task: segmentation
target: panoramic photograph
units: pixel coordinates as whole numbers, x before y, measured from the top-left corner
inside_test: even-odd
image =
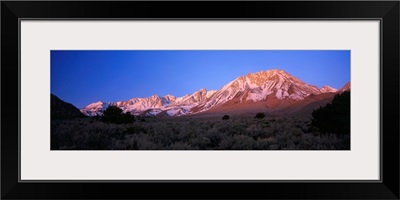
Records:
[[[52,50],[50,64],[51,150],[255,150],[350,150],[350,50],[345,50]]]

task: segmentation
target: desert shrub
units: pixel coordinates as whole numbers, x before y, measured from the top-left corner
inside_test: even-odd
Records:
[[[350,135],[344,135],[342,139],[341,137],[342,141],[338,144],[340,145],[338,149],[346,149],[350,150]]]
[[[279,145],[275,144],[271,144],[270,146],[269,144],[269,149],[272,150],[278,150],[279,149]]]
[[[295,127],[298,128],[300,128],[303,133],[308,132],[309,132],[311,126],[309,125],[311,124],[306,123],[302,122],[304,123],[297,123]]]
[[[132,127],[128,127],[126,130],[126,133],[129,134],[137,134],[142,133],[146,134],[147,132],[145,128],[141,126],[130,126]]]
[[[179,135],[174,133],[173,133],[172,129],[168,128],[165,126],[161,124],[154,128],[154,130],[151,134],[151,137],[148,139],[150,140],[156,144],[161,145],[159,146],[167,147],[179,140]]]
[[[188,142],[192,145],[190,146],[199,147],[197,148],[203,150],[207,148],[210,144],[211,143],[209,138],[200,136],[198,137],[193,138]]]
[[[111,141],[107,139],[107,137],[101,132],[97,133],[93,133],[85,135],[85,139],[83,140],[84,142],[80,148],[98,150],[103,150],[110,149],[108,148],[111,143]]]
[[[281,145],[283,146],[282,149],[285,150],[295,150],[296,148],[296,144],[291,140],[287,141],[285,144]]]
[[[299,145],[299,149],[305,150],[309,150],[312,149],[313,140],[317,139],[315,138],[320,136],[313,136],[312,134],[303,134],[300,142],[298,145]]]
[[[229,115],[224,115],[222,118],[222,120],[228,120],[230,118]]]
[[[209,140],[209,147],[212,148],[218,147],[222,139],[222,138],[226,135],[221,133],[215,128],[211,128],[210,130],[209,128],[205,134],[205,135]]]
[[[225,150],[249,150],[253,149],[253,144],[254,146],[255,142],[252,138],[245,135],[234,135],[233,137],[229,137],[223,138],[223,139],[220,144],[220,149]]]
[[[111,143],[112,143],[111,148],[113,150],[118,150],[127,149],[126,145],[125,140],[119,140],[115,138],[112,138]]]
[[[231,124],[229,123],[220,123],[222,124],[218,124],[217,127],[218,131],[222,133],[223,133],[227,132],[230,128]]]
[[[271,136],[271,134],[269,130],[265,128],[260,127],[255,125],[252,125],[246,129],[246,130],[247,135],[251,137],[255,140],[257,140],[263,138],[267,138]]]
[[[269,147],[271,144],[272,143],[268,140],[263,139],[261,140],[256,141],[255,146],[254,144],[254,149],[257,150],[265,150],[269,149]]]
[[[112,143],[114,143],[113,140],[124,140],[123,129],[119,125],[100,123],[102,122],[91,121],[91,119],[87,119],[79,120],[75,119],[73,120],[63,120],[62,123],[56,121],[52,121],[51,130],[52,149],[91,149],[95,150],[106,149],[115,149]]]
[[[346,91],[341,94],[337,94],[332,101],[332,103],[330,103],[325,106],[320,108],[313,111],[312,114],[313,119],[311,124],[316,127],[319,128],[320,132],[325,133],[333,133],[341,135],[350,134],[350,92]]]
[[[289,141],[291,137],[290,133],[287,132],[287,131],[283,131],[285,132],[282,132],[278,134],[275,135],[277,136],[275,136],[279,144],[283,144],[288,142]]]
[[[242,150],[252,150],[255,142],[252,138],[245,135],[238,135],[233,137],[235,142],[233,146],[233,149]]]
[[[265,116],[265,114],[263,113],[257,113],[255,117],[255,118],[260,119],[264,118]]]
[[[304,150],[317,150],[350,149],[350,135],[324,134],[318,134],[304,131],[311,122],[311,118],[297,119],[299,118],[290,118],[273,121],[272,120],[259,120],[252,117],[223,121],[219,117],[216,119],[179,119],[167,118],[153,119],[147,118],[146,122],[139,122],[139,120],[130,124],[125,124],[105,123],[88,118],[65,120],[52,120],[51,125],[51,149],[90,149],[95,150],[99,149],[140,150],[197,150],[201,149],[208,150],[244,150],[248,149],[261,150],[295,150],[299,149]],[[267,121],[269,122],[269,127],[265,127]]]
[[[302,138],[300,137],[292,136],[291,138],[291,142],[292,142],[296,145],[300,144]]]
[[[119,107],[115,106],[109,106],[103,113],[101,119],[103,122],[119,124],[128,123],[130,123],[134,121],[134,116],[130,114],[132,113],[126,112],[128,113],[122,113],[123,111]]]
[[[100,116],[96,115],[92,117],[91,116],[92,120],[98,121],[102,118]]]
[[[281,133],[285,130],[282,124],[283,123],[274,123],[269,126],[271,127],[268,127],[269,130],[273,137],[274,136],[279,135]]]
[[[122,124],[123,123],[131,123],[135,121],[135,116],[130,113],[131,112],[125,112],[127,113],[123,113],[121,117]]]
[[[99,150],[103,150],[110,149],[111,140],[109,138],[107,134],[107,130],[100,130],[92,129],[87,131],[86,131],[79,134],[72,135],[72,140],[75,141],[73,145],[69,146],[68,150],[69,149],[84,149]]]
[[[209,129],[210,126],[209,123],[205,122],[202,122],[198,125],[196,126],[202,130],[206,130]]]
[[[173,144],[168,148],[171,150],[196,150],[196,148],[192,146],[187,143],[183,142],[177,142]]]
[[[303,133],[302,129],[298,128],[296,127],[298,126],[294,127],[289,130],[291,135],[298,137],[302,135]]]
[[[225,150],[229,150],[233,149],[233,145],[234,141],[233,137],[224,137],[221,141],[219,145],[219,149]]]
[[[233,135],[240,135],[245,133],[245,130],[247,126],[244,124],[236,123],[232,123],[234,124],[231,124],[226,132],[227,133]]]
[[[61,132],[62,131],[58,130],[59,124],[54,124],[57,122],[53,121],[51,123],[51,138],[50,136],[51,142],[51,150],[56,150],[60,149],[60,143],[66,143],[65,139],[64,142],[61,137]]]
[[[154,141],[149,140],[147,136],[143,137],[138,137],[136,141],[139,150],[155,150],[166,149],[166,146],[161,146],[157,143],[153,142]]]

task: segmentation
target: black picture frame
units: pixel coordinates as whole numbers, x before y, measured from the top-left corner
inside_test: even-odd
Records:
[[[399,199],[399,52],[399,1],[253,1],[249,2],[235,1],[199,1],[195,2],[185,1],[176,1],[172,2],[162,1],[68,1],[53,2],[49,1],[1,1],[1,8],[1,194],[2,199],[137,199],[202,199],[206,198],[231,199],[382,199]],[[382,177],[381,181],[333,182],[304,181],[288,182],[284,181],[264,182],[225,181],[145,182],[77,182],[73,181],[55,182],[19,182],[19,148],[18,134],[20,130],[19,124],[20,102],[18,77],[19,57],[19,22],[21,18],[28,19],[154,19],[180,19],[184,20],[243,19],[334,19],[340,20],[353,19],[381,19],[381,73],[382,82],[381,89],[381,123],[382,139],[381,170]],[[146,191],[155,191],[150,193]]]

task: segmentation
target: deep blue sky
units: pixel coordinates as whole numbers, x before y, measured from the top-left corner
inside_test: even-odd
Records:
[[[81,108],[93,102],[100,101],[114,101],[126,100],[136,97],[145,97],[157,94],[161,96],[169,94],[179,97],[196,91],[202,88],[213,90],[219,89],[229,82],[242,75],[270,69],[282,69],[307,83],[320,87],[328,85],[338,89],[350,81],[350,50],[336,50],[332,51],[324,50],[125,50],[106,50],[52,50],[51,55],[51,92],[63,100]]]

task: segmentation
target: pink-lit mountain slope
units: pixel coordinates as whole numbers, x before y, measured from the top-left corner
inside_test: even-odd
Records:
[[[193,93],[180,97],[176,97],[172,95],[168,95],[161,97],[157,95],[144,98],[133,98],[127,101],[111,102],[95,102],[81,109],[81,112],[89,116],[101,115],[108,106],[113,105],[120,107],[125,112],[130,112],[135,115],[160,116],[178,116],[217,112],[226,112],[227,110],[241,112],[251,112],[253,109],[258,111],[260,106],[272,112],[278,112],[285,107],[289,108],[293,105],[300,104],[303,100],[305,102],[311,99],[319,99],[315,96],[332,96],[343,89],[337,90],[329,86],[325,86],[320,89],[317,87],[306,83],[282,70],[275,69],[254,73],[239,77],[225,85],[221,89],[208,91],[203,88]]]
[[[340,93],[345,91],[349,91],[351,86],[350,82],[347,83],[347,84],[342,87],[342,88],[337,91],[340,92]]]

